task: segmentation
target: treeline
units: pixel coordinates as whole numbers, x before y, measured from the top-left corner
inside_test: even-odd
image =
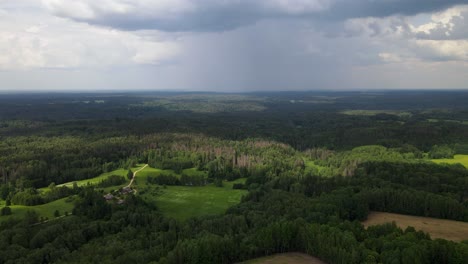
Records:
[[[267,174],[261,174],[249,177],[246,182],[249,188],[262,185],[272,188],[294,193],[300,193],[312,198],[319,197],[323,200],[328,199],[338,208],[346,208],[345,212],[352,212],[349,216],[341,215],[339,216],[347,220],[366,219],[368,210],[372,210],[449,219],[468,221],[468,203],[466,203],[468,178],[468,170],[458,165],[439,165],[431,163],[417,163],[377,161],[373,162],[365,162],[357,165],[354,176],[337,176],[328,178],[306,174],[300,177],[281,175],[270,179]]]
[[[194,166],[194,162],[198,161],[198,157],[191,154],[187,152],[177,152],[169,151],[162,149],[158,149],[156,150],[151,150],[147,153],[148,157],[148,163],[151,167],[164,169],[164,170],[168,169],[173,170],[177,173],[181,173],[183,169],[191,168]]]
[[[41,98],[0,98],[0,115],[4,121],[0,122],[0,136],[18,135],[73,136],[89,138],[101,137],[106,138],[167,132],[175,133],[180,132],[194,133],[231,140],[242,140],[248,138],[262,138],[285,143],[301,150],[316,147],[341,150],[354,148],[358,146],[379,144],[389,147],[399,147],[405,144],[411,144],[425,152],[429,151],[433,145],[445,145],[466,142],[465,136],[468,132],[465,103],[467,94],[450,93],[442,94],[395,95],[387,92],[372,99],[359,93],[352,94],[331,93],[323,97],[306,93],[300,95],[295,94],[267,95],[251,95],[220,101],[217,107],[231,109],[233,105],[241,106],[250,105],[262,107],[247,107],[246,110],[265,109],[261,111],[223,111],[215,113],[199,113],[199,109],[211,104],[209,94],[201,104],[202,95],[198,98],[187,97],[181,101],[177,97],[167,96],[158,97],[175,105],[185,104],[199,106],[191,111],[170,111],[160,106],[148,104],[148,98],[133,95],[109,96],[94,98],[100,101],[104,99],[106,103],[78,103],[82,101],[89,101],[90,97],[64,98],[59,100],[45,97]],[[371,115],[349,115],[342,113],[346,110],[367,110]],[[387,109],[390,113],[378,113],[373,116],[372,109]],[[291,103],[291,98],[295,98],[295,103]],[[445,110],[433,110],[437,108]]]
[[[392,183],[399,184],[423,191],[449,196],[461,202],[465,201],[468,197],[468,170],[464,167],[458,164],[452,165],[440,165],[432,163],[415,163],[397,162],[381,161],[379,162],[367,162],[362,164],[356,172],[356,178],[378,178]]]
[[[156,176],[148,176],[147,179],[148,183],[152,184],[174,186],[178,185],[181,186],[202,186],[207,185],[208,181],[207,177],[202,174],[189,175],[184,173],[179,177],[175,175],[171,174],[168,174],[162,173]]]
[[[86,179],[98,176],[99,174],[119,168],[128,168],[137,162],[134,154],[141,150],[143,143],[137,137],[118,137],[102,139],[85,138],[66,136],[62,137],[11,137],[4,139],[0,142],[0,165],[0,176],[3,183],[13,184],[18,188],[34,188],[47,187],[52,181],[58,184]]]
[[[367,202],[370,210],[378,211],[399,213],[403,214],[421,216],[458,220],[468,222],[468,207],[462,203],[450,197],[434,194],[422,191],[410,190],[401,190],[390,188],[368,189],[362,194]]]

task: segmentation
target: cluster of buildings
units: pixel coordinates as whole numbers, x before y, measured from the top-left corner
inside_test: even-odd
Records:
[[[121,197],[132,193],[135,191],[133,189],[127,186],[119,190],[116,195],[109,193],[103,196],[106,201],[110,202],[115,200],[118,205],[123,204],[125,201]]]

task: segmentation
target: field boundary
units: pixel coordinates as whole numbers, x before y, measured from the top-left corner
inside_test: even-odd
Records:
[[[456,242],[460,242],[464,240],[468,240],[468,222],[464,222],[444,219],[406,215],[382,212],[372,212],[368,215],[368,219],[362,222],[365,227],[395,222],[398,227],[405,229],[410,226],[414,227],[415,229],[429,234],[433,240],[439,238],[449,240]]]

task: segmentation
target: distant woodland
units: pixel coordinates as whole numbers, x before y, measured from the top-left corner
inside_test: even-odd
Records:
[[[391,223],[365,228],[361,223],[372,211],[387,212],[468,222],[468,160],[464,163],[468,151],[468,92],[411,91],[407,92],[328,92],[225,94],[196,93],[72,94],[32,94],[0,95],[0,263],[235,263],[276,253],[303,252],[330,263],[468,263],[468,238],[460,243],[439,239],[410,227],[404,230]],[[167,214],[158,197],[183,187],[209,194],[209,187],[242,192],[242,197],[216,214],[208,213],[182,219]],[[121,192],[134,175],[133,171],[145,164],[149,168],[137,173],[130,193]],[[225,200],[221,195],[213,198],[213,207]],[[460,162],[437,162],[442,159],[452,160],[459,156]],[[114,201],[103,197],[112,192]],[[94,184],[79,184],[95,178]]]

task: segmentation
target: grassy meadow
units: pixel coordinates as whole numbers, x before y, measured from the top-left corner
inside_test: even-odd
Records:
[[[232,182],[224,182],[222,187],[217,187],[212,184],[205,186],[167,186],[166,188],[149,184],[147,180],[148,177],[156,177],[162,173],[169,174],[179,177],[181,176],[172,170],[164,170],[156,168],[146,167],[138,173],[134,184],[141,193],[145,200],[155,204],[164,213],[169,216],[179,220],[184,220],[191,217],[220,214],[224,212],[227,208],[240,202],[241,197],[247,192],[244,190],[232,190],[233,183],[243,183],[246,179],[242,179]],[[206,172],[197,170],[195,167],[183,170],[182,174],[186,174],[191,176],[198,175],[207,176]]]
[[[153,188],[143,194],[144,199],[155,204],[163,213],[178,220],[184,220],[192,217],[221,214],[228,208],[239,203],[243,195],[248,192],[245,190],[236,190],[232,189],[233,183],[243,183],[246,179],[241,179],[231,182],[223,181],[223,187],[217,187],[212,184],[205,186],[198,187],[194,186],[168,186],[165,188],[157,187],[157,191]]]
[[[453,159],[433,159],[432,161],[441,164],[439,163],[457,164],[457,163],[461,164],[467,168],[468,168],[468,155],[455,155]]]
[[[34,211],[38,213],[39,217],[45,217],[43,218],[53,219],[55,218],[54,213],[57,209],[59,211],[60,215],[64,215],[65,211],[71,214],[74,206],[73,199],[68,198],[64,198],[45,204],[33,206],[13,205],[10,206],[13,214],[6,216],[0,216],[0,221],[4,221],[13,218],[23,218],[26,214],[27,211]],[[0,201],[0,208],[4,206],[5,201]]]

